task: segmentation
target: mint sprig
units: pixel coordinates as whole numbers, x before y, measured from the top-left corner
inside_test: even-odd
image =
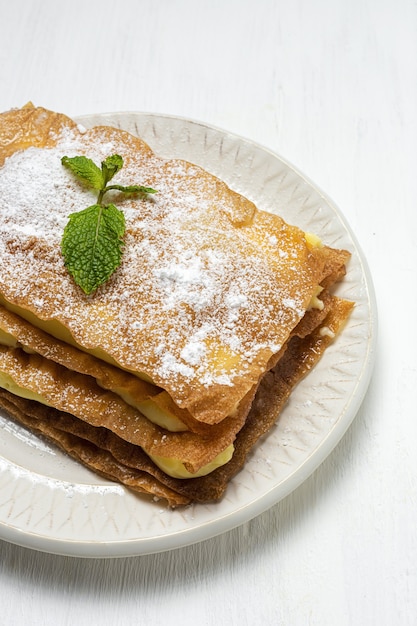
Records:
[[[76,283],[88,296],[92,293],[101,285],[105,283],[120,265],[123,252],[123,238],[125,231],[125,218],[123,212],[113,204],[104,204],[103,199],[105,194],[109,191],[114,190],[124,193],[152,194],[157,192],[153,188],[136,185],[125,186],[116,184],[108,184],[123,166],[123,158],[116,154],[106,158],[99,168],[90,158],[83,156],[70,157],[64,156],[61,160],[62,164],[70,170],[77,178],[89,187],[97,191],[97,202],[83,210],[71,214],[65,227],[61,243],[61,248],[66,267]]]

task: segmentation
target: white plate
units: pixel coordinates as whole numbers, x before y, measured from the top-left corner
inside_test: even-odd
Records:
[[[148,554],[180,547],[209,538],[238,526],[268,509],[301,484],[329,454],[345,432],[355,416],[368,386],[373,363],[376,329],[376,309],[372,285],[366,263],[355,239],[344,219],[332,202],[297,170],[278,156],[251,142],[226,132],[194,121],[166,116],[137,113],[116,113],[79,118],[83,125],[109,124],[121,127],[142,137],[159,155],[186,159],[202,166],[254,201],[260,209],[279,212],[286,220],[317,234],[329,245],[346,248],[353,252],[347,276],[339,288],[339,294],[357,303],[344,332],[327,351],[318,365],[294,391],[276,426],[258,445],[244,468],[230,484],[223,501],[210,505],[195,505],[174,511],[164,509],[161,504],[145,501],[122,487],[101,479],[0,414],[0,537],[8,541],[47,552],[78,556],[108,557]]]

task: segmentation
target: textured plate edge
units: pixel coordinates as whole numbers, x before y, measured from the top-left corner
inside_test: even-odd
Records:
[[[135,111],[123,111],[119,112],[90,114],[75,117],[75,121],[82,125],[94,118],[100,119],[101,124],[110,123],[112,119],[124,116],[142,116],[160,118],[190,123],[244,142],[280,161],[323,198],[324,202],[332,209],[354,243],[359,258],[366,287],[369,305],[369,336],[366,355],[356,388],[344,413],[349,415],[349,419],[339,419],[312,453],[285,481],[285,490],[282,484],[275,486],[260,499],[248,503],[218,519],[212,520],[200,526],[173,532],[167,535],[157,535],[151,538],[101,542],[63,540],[45,535],[32,533],[10,525],[0,524],[4,531],[2,538],[6,541],[43,552],[60,555],[90,558],[113,558],[154,554],[185,547],[214,537],[229,531],[253,519],[284,499],[298,487],[319,467],[341,440],[355,418],[367,392],[374,368],[378,325],[376,296],[372,279],[367,262],[357,238],[340,209],[317,185],[295,166],[276,152],[254,141],[219,127],[194,119],[167,114],[152,113]],[[202,526],[205,530],[202,536]]]

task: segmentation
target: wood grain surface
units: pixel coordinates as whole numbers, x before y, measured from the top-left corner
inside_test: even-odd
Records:
[[[354,231],[369,262],[379,305],[379,338],[376,365],[367,396],[346,436],[318,470],[287,498],[257,518],[231,532],[193,546],[151,556],[99,560],[54,556],[0,541],[0,624],[7,626],[60,626],[161,624],[327,626],[414,626],[417,622],[417,454],[416,390],[417,144],[417,3],[411,0],[75,0],[0,0],[0,111],[30,102],[73,115],[110,111],[146,111],[184,116],[224,128],[260,143],[296,165],[337,203]]]

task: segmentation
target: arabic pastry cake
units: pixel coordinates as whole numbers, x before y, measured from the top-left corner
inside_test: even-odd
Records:
[[[332,295],[332,285],[344,276],[350,253],[323,245],[319,239],[263,210],[193,163],[159,158],[142,140],[122,130],[101,125],[85,131],[65,115],[30,106],[0,114],[0,380],[2,409],[29,429],[44,436],[96,472],[140,492],[165,499],[170,506],[218,500],[258,439],[271,427],[294,386],[307,373],[342,328],[353,305]],[[88,156],[97,164],[114,154],[123,156],[123,167],[117,175],[118,185],[140,184],[158,191],[152,195],[111,193],[111,200],[124,212],[126,227],[121,264],[106,283],[88,297],[74,281],[65,264],[61,248],[62,235],[69,215],[95,203],[94,191],[79,182],[62,164],[61,157]]]

